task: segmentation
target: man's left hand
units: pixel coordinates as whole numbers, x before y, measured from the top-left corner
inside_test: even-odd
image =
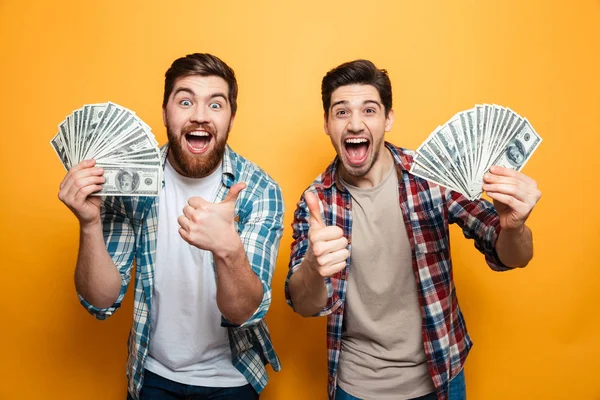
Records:
[[[535,180],[517,171],[499,166],[492,166],[489,173],[484,174],[484,184],[482,188],[486,191],[488,196],[492,199],[499,216],[501,228],[509,230],[521,230],[534,207],[541,196],[541,192],[538,188]]]
[[[235,203],[241,190],[246,188],[246,183],[237,183],[231,187],[225,199],[220,203],[211,203],[200,197],[193,197],[188,200],[188,204],[183,208],[183,215],[178,217],[178,222],[180,226],[179,233],[186,242],[198,248],[214,252],[218,250],[224,249],[227,245],[235,243],[235,238],[238,237],[234,223],[234,213]]]

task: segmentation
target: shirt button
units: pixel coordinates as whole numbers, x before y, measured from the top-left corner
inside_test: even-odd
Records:
[[[351,206],[351,204],[347,203],[349,204],[346,204],[345,208],[348,210],[350,210]]]

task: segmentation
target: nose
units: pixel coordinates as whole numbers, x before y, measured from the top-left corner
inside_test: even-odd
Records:
[[[362,117],[359,113],[353,113],[351,117],[348,122],[347,128],[348,132],[353,133],[357,133],[361,132],[364,128],[364,123]]]
[[[198,124],[202,124],[208,122],[208,114],[203,104],[196,104],[193,109],[190,115],[190,122],[193,122]]]

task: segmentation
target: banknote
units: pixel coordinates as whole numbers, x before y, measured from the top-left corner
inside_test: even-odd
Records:
[[[58,131],[50,143],[66,170],[86,159],[95,159],[98,166],[103,167],[106,180],[101,191],[93,194],[99,196],[157,196],[162,183],[162,162],[158,144],[149,126],[138,117],[133,111],[112,102],[87,104],[71,113],[58,126]]]
[[[494,164],[520,171],[541,143],[542,139],[526,118],[520,116],[510,108],[492,104],[478,104],[474,108],[459,112],[443,125],[437,127],[417,149],[411,173],[422,178],[461,193],[470,199],[478,199],[482,194],[483,176]]]

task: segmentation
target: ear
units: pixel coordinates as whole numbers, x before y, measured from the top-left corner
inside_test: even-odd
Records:
[[[230,120],[229,127],[229,131],[231,130],[235,119],[236,114],[232,114]]]
[[[328,124],[327,113],[324,113],[324,129],[325,133],[329,136],[330,134],[328,130]]]
[[[167,125],[166,108],[166,106],[163,106],[162,109],[162,113],[163,123],[166,128]]]
[[[387,117],[386,116],[385,128],[385,132],[389,132],[392,128],[394,120],[394,113],[393,109],[390,109],[390,110]]]

